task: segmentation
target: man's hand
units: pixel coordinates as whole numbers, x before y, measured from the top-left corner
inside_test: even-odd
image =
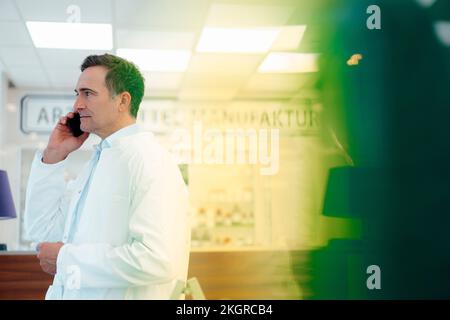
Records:
[[[43,154],[43,162],[49,164],[53,164],[63,160],[72,152],[77,149],[81,147],[81,146],[89,136],[89,132],[84,132],[81,136],[77,137],[73,136],[69,128],[66,124],[68,118],[74,118],[74,112],[69,112],[67,115],[62,117],[57,124],[51,134],[49,140],[48,144]]]
[[[40,261],[40,264],[43,271],[52,275],[56,275],[56,264],[58,255],[60,250],[64,243],[60,242],[55,243],[49,242],[38,243],[37,249],[38,251],[37,257]]]

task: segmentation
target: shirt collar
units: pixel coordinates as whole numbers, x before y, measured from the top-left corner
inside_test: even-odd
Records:
[[[101,149],[106,148],[110,148],[114,141],[115,141],[120,138],[121,138],[135,134],[139,132],[139,127],[137,123],[124,127],[113,133],[101,141],[97,146],[101,148]]]

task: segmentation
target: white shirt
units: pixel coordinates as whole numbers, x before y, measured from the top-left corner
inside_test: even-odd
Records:
[[[42,164],[42,154],[37,152],[31,168],[27,191],[25,214],[25,229],[30,239],[35,242],[49,241],[53,242],[62,241],[66,243],[60,250],[57,261],[57,273],[46,295],[46,299],[168,299],[178,279],[186,282],[189,257],[190,231],[187,190],[177,166],[167,151],[160,146],[150,132],[143,132],[136,128],[137,133],[128,132],[129,128],[106,139],[110,144],[109,148],[103,149],[92,177],[78,219],[74,219],[84,187],[88,180],[90,171],[89,164],[82,170],[74,182],[66,185],[63,177],[65,160],[55,164]]]

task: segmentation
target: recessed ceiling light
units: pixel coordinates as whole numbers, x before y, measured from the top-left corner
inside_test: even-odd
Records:
[[[104,50],[111,50],[113,46],[112,35],[112,24],[74,23],[46,22],[27,21],[26,25],[36,48],[42,48],[75,49]]]
[[[191,55],[191,52],[187,50],[158,50],[136,49],[119,48],[117,51],[117,55],[133,62],[143,71],[156,71],[179,72],[185,71],[187,69]]]
[[[265,53],[270,49],[279,32],[279,28],[257,28],[245,29],[223,28],[205,28],[202,33],[196,49],[199,52],[206,52],[249,53]]]
[[[263,73],[294,73],[317,72],[318,70],[318,54],[314,53],[296,53],[278,52],[274,52],[269,54],[263,62],[258,69],[258,72]]]

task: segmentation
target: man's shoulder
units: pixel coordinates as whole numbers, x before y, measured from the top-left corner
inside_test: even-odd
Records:
[[[118,145],[122,152],[128,155],[132,158],[137,161],[151,162],[161,160],[169,156],[168,152],[160,143],[157,139],[152,132],[144,131],[139,132],[120,139]]]
[[[151,180],[164,174],[166,178],[178,174],[178,167],[175,160],[171,154],[158,140],[151,132],[139,132],[122,139],[120,147],[122,155],[126,155],[121,159],[127,161],[127,166],[136,180],[143,181]]]
[[[118,146],[120,148],[125,151],[132,150],[141,149],[145,147],[157,147],[158,143],[153,133],[148,131],[140,131],[118,139],[114,142],[114,146]]]

